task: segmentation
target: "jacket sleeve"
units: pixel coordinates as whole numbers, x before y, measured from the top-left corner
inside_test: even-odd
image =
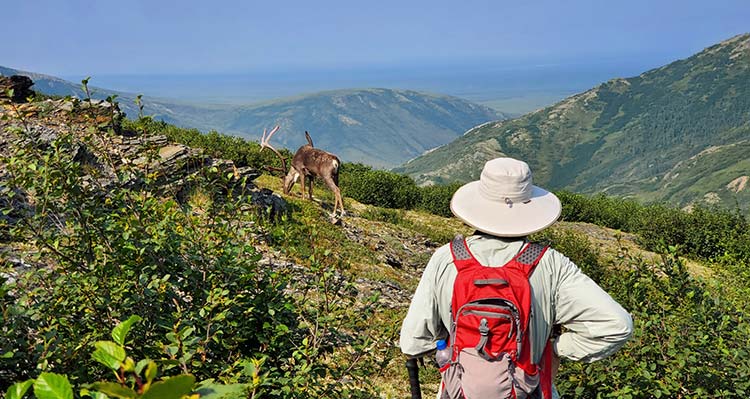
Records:
[[[410,356],[416,356],[435,349],[435,341],[445,334],[445,329],[442,324],[438,308],[437,291],[435,286],[437,277],[437,271],[441,256],[436,253],[431,259],[425,269],[412,299],[406,316],[401,327],[400,340],[400,348],[403,353]]]
[[[566,257],[556,252],[559,276],[555,302],[555,324],[562,324],[566,330],[554,343],[555,352],[560,356],[575,360],[590,362],[602,359],[612,354],[627,342],[632,335],[633,323],[630,314],[624,309],[608,294]]]

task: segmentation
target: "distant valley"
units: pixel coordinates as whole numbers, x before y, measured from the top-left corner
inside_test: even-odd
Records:
[[[476,179],[485,161],[498,156],[513,156],[528,161],[535,173],[535,182],[546,187],[581,192],[633,197],[648,201],[666,201],[683,206],[698,202],[748,209],[750,205],[750,188],[747,184],[750,173],[750,42],[750,33],[722,42],[690,57],[627,79],[613,79],[592,89],[568,98],[554,105],[513,120],[499,121],[480,125],[450,144],[437,149],[406,164],[396,170],[410,175],[423,185]]]
[[[196,128],[203,131],[215,130],[257,141],[264,128],[281,125],[282,130],[273,138],[279,145],[293,150],[305,142],[304,131],[310,131],[317,146],[338,154],[344,161],[359,162],[381,168],[394,167],[437,146],[448,143],[472,127],[491,120],[504,119],[507,115],[486,107],[455,97],[404,90],[380,89],[353,89],[321,92],[274,100],[252,105],[196,105],[168,99],[144,98],[144,114],[180,126]],[[35,82],[33,89],[51,95],[84,97],[80,85],[49,76],[0,67],[0,75],[22,74],[30,76]],[[129,117],[137,116],[138,110],[134,102],[135,94],[92,87],[92,96],[101,99],[116,93],[121,107]]]

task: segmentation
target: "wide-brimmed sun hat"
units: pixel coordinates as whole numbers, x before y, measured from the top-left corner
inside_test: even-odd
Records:
[[[486,162],[479,180],[464,185],[458,189],[452,198],[450,208],[454,215],[470,226],[484,233],[502,237],[520,237],[542,230],[552,224],[559,218],[561,211],[561,204],[558,198],[550,192],[532,184],[532,172],[525,162],[510,158],[497,158]]]

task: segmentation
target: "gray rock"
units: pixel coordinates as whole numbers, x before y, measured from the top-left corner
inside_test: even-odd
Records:
[[[28,98],[34,96],[34,92],[30,89],[34,83],[29,77],[18,75],[14,75],[9,77],[0,76],[0,98],[10,99],[13,103],[26,103]],[[9,98],[7,95],[8,90],[13,90],[13,95]]]

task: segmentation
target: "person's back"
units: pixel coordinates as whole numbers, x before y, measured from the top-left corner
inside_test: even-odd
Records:
[[[554,325],[562,325],[566,330],[560,335],[551,339],[555,355],[582,361],[595,361],[610,355],[626,342],[632,333],[632,321],[628,313],[594,282],[580,271],[569,259],[553,249],[548,249],[541,257],[528,278],[531,289],[531,316],[528,323],[530,353],[533,364],[539,365]],[[483,230],[465,240],[470,256],[483,266],[500,267],[505,265],[526,247],[525,236],[548,226],[556,220],[560,213],[559,202],[552,194],[531,185],[530,172],[524,163],[507,158],[488,162],[480,181],[463,187],[456,193],[451,204],[454,214],[470,226]],[[448,244],[437,250],[426,267],[402,326],[400,344],[403,353],[410,356],[418,356],[434,349],[436,340],[446,338],[455,321],[450,311],[457,271],[455,255]],[[539,378],[531,379],[526,389],[531,397],[541,397],[538,390]],[[523,384],[515,384],[517,397],[527,397],[522,390]],[[529,194],[528,198],[505,196],[525,191]],[[500,214],[496,219],[484,217],[487,213]],[[520,208],[533,203],[536,208],[529,206],[523,212]],[[519,181],[527,186],[521,187],[513,181]],[[447,397],[465,397],[456,394]]]

